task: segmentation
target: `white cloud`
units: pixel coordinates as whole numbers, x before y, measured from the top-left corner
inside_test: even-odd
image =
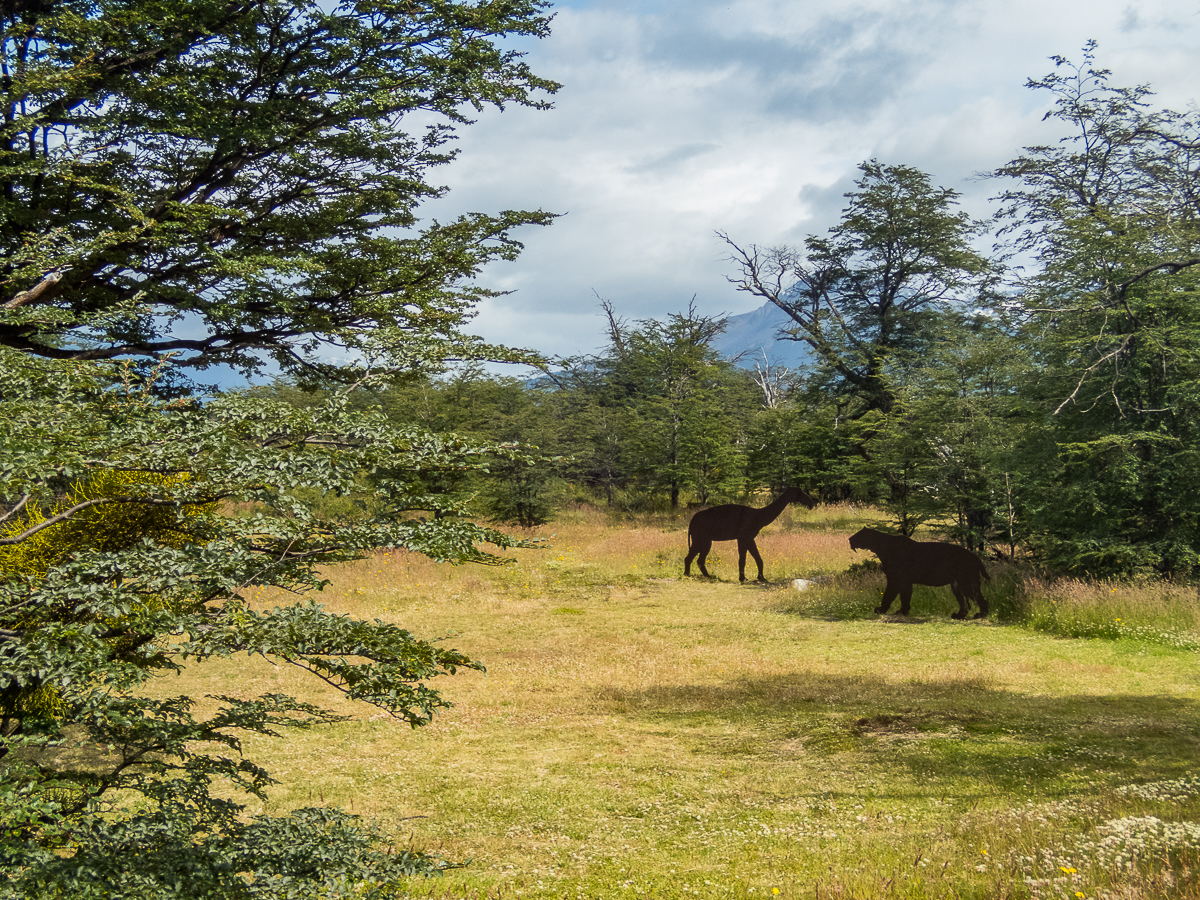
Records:
[[[443,218],[457,211],[538,207],[566,214],[549,228],[525,231],[526,251],[517,263],[499,264],[484,273],[485,284],[516,292],[486,304],[470,328],[491,340],[562,354],[591,351],[604,341],[595,292],[611,300],[626,318],[658,316],[683,308],[694,294],[701,313],[744,312],[757,304],[725,281],[731,271],[714,229],[749,243],[794,243],[835,223],[858,163],[869,157],[921,167],[939,183],[959,190],[973,215],[986,214],[995,184],[970,180],[974,173],[996,167],[1019,153],[1021,146],[1056,136],[1040,118],[1049,100],[1023,88],[1026,80],[1050,72],[1055,53],[1077,60],[1087,39],[1099,39],[1098,63],[1112,69],[1114,84],[1152,83],[1163,104],[1181,109],[1198,96],[1193,55],[1200,36],[1200,3],[1163,0],[1015,0],[1004,5],[978,0],[865,0],[851,4],[829,0],[667,0],[636,2],[574,0],[560,5],[551,38],[527,46],[534,71],[564,83],[552,112],[513,109],[484,115],[460,136],[461,158],[440,174],[453,191],[429,212]]]

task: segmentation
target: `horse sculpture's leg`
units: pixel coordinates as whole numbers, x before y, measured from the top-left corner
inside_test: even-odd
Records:
[[[745,582],[745,568],[748,545],[740,539],[738,541],[739,563],[739,582]]]
[[[765,583],[763,560],[753,539],[748,543],[746,548],[755,561],[758,569],[757,581]],[[746,551],[742,551],[743,560]]]
[[[900,589],[900,597],[901,603],[899,613],[906,616],[910,615],[910,610],[913,586],[910,582]]]
[[[698,557],[697,561],[701,574],[705,577],[711,577],[706,567],[706,560],[712,545],[712,541],[697,542],[696,547],[698,551]]]

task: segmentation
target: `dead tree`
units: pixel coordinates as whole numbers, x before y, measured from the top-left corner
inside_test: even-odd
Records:
[[[796,487],[789,487],[771,504],[761,509],[735,504],[721,505],[697,512],[690,521],[688,532],[689,551],[685,561],[685,576],[690,575],[691,561],[698,556],[699,571],[706,577],[711,577],[705,566],[705,561],[714,541],[737,540],[739,554],[739,581],[746,582],[745,569],[747,552],[753,557],[758,567],[757,581],[764,582],[763,561],[754,540],[760,531],[778,517],[789,503],[800,502],[811,510],[817,503],[807,494]]]

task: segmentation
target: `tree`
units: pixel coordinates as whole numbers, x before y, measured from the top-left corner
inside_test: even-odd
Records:
[[[1037,364],[1037,375],[1023,391],[1042,411],[1041,427],[1026,442],[1030,471],[1041,477],[1040,490],[1030,491],[1029,528],[1050,563],[1074,572],[1107,575],[1147,571],[1190,575],[1200,564],[1200,512],[1196,449],[1200,434],[1198,290],[1200,277],[1200,122],[1194,112],[1152,111],[1149,87],[1119,88],[1108,85],[1109,71],[1095,67],[1094,44],[1087,44],[1080,66],[1055,57],[1056,71],[1028,86],[1051,94],[1055,102],[1047,117],[1063,123],[1068,133],[1055,145],[1030,147],[994,175],[1019,181],[1001,194],[1016,247],[1036,257],[1038,268],[1025,284],[1026,338]]]
[[[623,489],[629,485],[631,478],[627,465],[629,454],[626,439],[633,416],[633,411],[618,402],[618,392],[609,385],[607,370],[595,359],[565,360],[566,370],[554,376],[558,387],[558,412],[562,419],[571,425],[560,448],[573,462],[571,470],[588,488],[603,496],[607,506],[612,507]]]
[[[486,473],[465,473],[458,487],[473,494],[470,505],[493,522],[530,528],[549,521],[566,462],[558,456],[567,424],[557,415],[556,392],[529,384],[525,379],[486,373],[480,365],[461,365],[446,376],[390,385],[376,396],[381,407],[392,422],[417,425],[436,434],[458,435],[523,451],[493,460]]]
[[[806,451],[827,493],[862,492],[888,506],[904,534],[934,513],[925,503],[935,492],[925,480],[933,470],[925,458],[933,451],[914,428],[914,407],[907,393],[941,337],[944,320],[960,309],[989,305],[997,268],[970,246],[985,228],[956,207],[957,192],[934,185],[928,175],[911,167],[864,161],[840,223],[825,236],[808,236],[803,249],[742,247],[720,232],[741,275],[729,278],[740,289],[773,303],[788,314],[794,324],[783,335],[811,346],[818,364],[802,385],[808,420],[825,422],[837,432],[835,440],[804,440],[813,449]],[[776,429],[770,445],[793,445],[796,439]],[[812,429],[799,423],[800,433]]]
[[[469,104],[537,103],[531,92],[552,88],[496,43],[507,34],[544,35],[548,21],[538,0],[415,2],[78,2],[6,4],[1,15],[7,141],[0,150],[0,239],[8,297],[0,305],[0,655],[0,897],[212,897],[381,896],[407,875],[443,865],[417,852],[387,853],[387,838],[351,816],[326,809],[243,821],[240,804],[211,795],[214,778],[261,796],[271,775],[240,755],[240,734],[313,727],[334,717],[284,695],[216,699],[217,712],[201,716],[192,697],[148,700],[138,686],[191,660],[247,652],[298,666],[343,692],[419,727],[448,704],[427,682],[480,663],[391,625],[339,617],[310,602],[256,611],[242,599],[248,587],[273,586],[300,593],[322,586],[322,568],[387,547],[405,547],[449,562],[499,562],[481,546],[513,547],[512,538],[472,523],[452,498],[430,494],[424,485],[507,460],[512,452],[389,422],[354,396],[397,372],[428,371],[473,348],[456,330],[484,290],[467,282],[487,259],[516,253],[513,226],[549,220],[544,214],[474,215],[416,230],[416,205],[441,191],[424,180]],[[355,379],[355,384],[303,408],[250,393],[197,401],[164,384],[172,374],[222,363],[253,371],[262,353],[305,378]],[[400,128],[409,111],[446,120],[414,138]],[[330,345],[372,362],[374,373],[327,361]],[[56,752],[63,747],[92,748],[83,766]]]
[[[4,867],[13,896],[86,896],[90,869],[118,846],[144,855],[144,865],[130,861],[124,887],[145,883],[148,896],[164,896],[179,871],[195,869],[231,897],[248,891],[240,873],[301,877],[292,869],[229,866],[264,834],[291,828],[299,839],[318,842],[324,829],[363,835],[348,818],[320,812],[242,823],[239,804],[209,795],[211,779],[222,777],[260,797],[271,781],[268,773],[239,755],[239,731],[272,734],[289,727],[307,728],[335,718],[320,709],[274,693],[249,700],[222,696],[217,714],[194,718],[192,697],[148,700],[136,688],[150,676],[178,669],[185,661],[248,652],[301,667],[351,697],[419,726],[448,704],[425,682],[479,663],[384,623],[352,621],[311,603],[256,612],[241,597],[250,586],[274,586],[301,593],[321,586],[320,568],[386,547],[407,547],[446,561],[497,562],[478,545],[512,546],[511,539],[454,515],[458,509],[418,489],[428,472],[485,466],[488,452],[388,424],[377,414],[353,414],[344,395],[305,411],[249,395],[165,402],[135,378],[114,382],[110,366],[47,363],[5,351],[0,372],[0,413],[8,425],[0,443],[0,484],[8,501],[0,530],[0,713],[5,767],[0,776],[0,818],[6,831]],[[435,865],[416,853],[392,861],[371,850],[354,879],[383,883]],[[353,858],[295,858],[313,889],[356,867]],[[307,491],[355,499],[352,515],[325,516],[304,500]],[[149,810],[104,816],[103,802],[122,789],[143,794]],[[38,749],[53,745],[95,749],[83,767],[64,768]],[[234,502],[251,513],[233,517],[222,507]],[[443,517],[419,514],[434,507]],[[263,887],[253,896],[276,896]]]
[[[923,522],[931,522],[964,546],[982,550],[992,538],[1015,544],[1010,506],[1014,498],[1014,486],[1024,485],[1023,475],[1014,472],[1013,452],[1027,426],[1027,410],[1016,392],[1028,373],[1027,358],[1016,336],[1013,316],[1000,309],[988,313],[946,313],[930,329],[925,357],[900,390],[891,413],[862,418],[858,425],[867,432],[864,457],[855,464],[860,482],[883,483],[878,502],[891,516],[901,534],[909,535]]]
[[[427,178],[455,155],[447,147],[468,106],[546,105],[534,95],[558,86],[531,73],[518,53],[500,48],[498,37],[547,34],[544,0],[375,0],[327,4],[303,0],[82,2],[5,4],[0,19],[5,122],[0,150],[0,250],[3,254],[0,345],[50,359],[171,359],[172,368],[187,370],[226,364],[254,372],[269,358],[285,371],[337,372],[330,360],[366,358],[398,368],[441,355],[486,353],[455,330],[486,290],[469,282],[489,259],[514,257],[521,245],[510,234],[516,225],[548,223],[547,213],[474,214],[417,229],[417,205],[444,192]],[[422,122],[416,135],[404,130],[412,117]]]
[[[742,248],[724,233],[718,233],[732,250],[731,259],[742,271],[730,279],[739,289],[777,305],[796,323],[784,336],[809,344],[821,364],[820,385],[842,405],[846,416],[856,418],[873,411],[888,412],[894,402],[896,380],[921,357],[930,321],[950,302],[978,303],[995,273],[990,262],[972,249],[969,242],[982,232],[983,225],[954,209],[957,192],[932,185],[929,176],[914,168],[871,161],[860,164],[860,175],[841,221],[826,237],[808,236],[803,252],[792,247]]]
[[[753,387],[745,380],[739,381],[730,364],[720,360],[709,343],[724,329],[724,320],[698,315],[692,302],[685,313],[671,314],[666,321],[640,319],[633,328],[617,317],[610,303],[603,306],[608,319],[610,344],[606,355],[577,366],[581,382],[597,388],[592,398],[597,414],[587,416],[591,421],[620,422],[621,469],[632,482],[651,494],[664,492],[672,508],[678,507],[684,489],[692,490],[703,504],[715,493],[738,490],[741,472],[740,455],[737,450],[737,411],[745,406],[739,394]],[[604,449],[608,430],[597,431]],[[604,410],[621,410],[614,416]]]
[[[849,463],[855,456],[853,448],[858,441],[860,429],[853,423],[837,422],[834,405],[810,402],[808,397],[793,397],[779,405],[758,410],[752,418],[746,434],[746,479],[751,490],[764,486],[773,497],[779,495],[786,487],[803,485],[804,489],[824,502],[845,500],[854,495],[853,477]]]

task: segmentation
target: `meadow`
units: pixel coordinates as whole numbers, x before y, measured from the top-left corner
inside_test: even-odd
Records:
[[[456,706],[417,731],[365,707],[344,702],[306,674],[247,657],[197,664],[159,686],[164,693],[252,695],[275,689],[324,704],[348,718],[318,731],[247,741],[245,750],[279,779],[266,803],[251,800],[250,814],[333,804],[382,823],[397,841],[465,865],[405,886],[399,896],[439,898],[657,898],[942,897],[1121,898],[1200,897],[1200,696],[1200,601],[1193,586],[1052,581],[997,563],[985,588],[996,612],[987,620],[957,623],[949,589],[917,589],[911,617],[875,616],[883,578],[846,540],[860,526],[878,521],[869,508],[790,509],[759,538],[771,585],[738,584],[734,544],[718,544],[709,565],[717,580],[682,577],[686,518],[614,520],[597,510],[576,509],[529,535],[546,541],[503,567],[442,566],[406,552],[389,552],[337,569],[319,600],[338,612],[399,623],[421,637],[437,637],[486,664],[486,673],[462,672],[436,685]],[[263,592],[252,601],[267,608],[290,599]],[[818,582],[803,592],[790,585],[798,577]]]

